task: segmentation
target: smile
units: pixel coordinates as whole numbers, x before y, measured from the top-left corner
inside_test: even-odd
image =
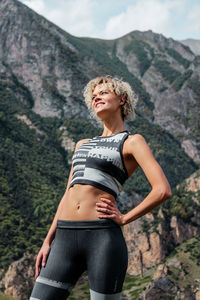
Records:
[[[99,102],[94,106],[97,108],[105,103],[102,102]]]

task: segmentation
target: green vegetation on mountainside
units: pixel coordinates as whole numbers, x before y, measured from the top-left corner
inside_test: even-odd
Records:
[[[61,148],[54,132],[53,121],[43,120],[44,125],[43,128],[49,128],[44,135],[39,135],[20,120],[15,117],[17,113],[29,115],[29,117],[34,116],[39,124],[41,118],[28,111],[23,104],[19,101],[9,92],[0,88],[0,96],[1,100],[0,105],[0,128],[1,132],[0,139],[0,175],[1,191],[0,196],[1,200],[0,217],[0,231],[2,236],[0,250],[1,261],[0,264],[4,269],[8,264],[22,256],[25,251],[36,252],[38,248],[41,244],[54,215],[58,203],[65,189],[69,167],[67,163],[65,151]]]
[[[175,80],[173,83],[172,87],[176,90],[174,91],[179,91],[185,82],[186,81],[192,76],[193,71],[192,70],[188,70],[185,72],[176,79]]]
[[[170,64],[167,60],[163,60],[156,58],[153,64],[157,71],[161,73],[162,77],[170,83],[171,83],[180,76],[181,76],[181,73],[173,68],[172,68]]]
[[[159,207],[153,210],[152,213],[154,215],[154,219],[149,223],[145,218],[142,218],[142,232],[151,233],[155,232],[159,233],[158,230],[158,225],[161,224],[165,232],[169,235],[172,230],[171,223],[171,219],[174,215],[180,222],[184,222],[184,224],[189,226],[191,225],[197,228],[199,227],[199,218],[198,214],[200,201],[200,191],[196,192],[188,190],[187,185],[184,180],[179,186],[174,189],[173,188],[172,197],[166,201]],[[174,245],[173,246],[171,242],[167,244],[166,243],[168,254],[174,249]],[[160,207],[164,216],[165,222],[163,222],[163,218],[159,214]],[[198,174],[198,171],[195,173]],[[164,237],[164,232],[163,235]]]
[[[173,188],[180,182],[187,177],[197,169],[197,167],[191,158],[183,151],[179,142],[170,134],[166,130],[162,129],[159,125],[153,124],[148,124],[150,122],[138,116],[134,121],[128,121],[129,131],[133,134],[138,133],[144,136],[152,151],[155,157],[161,166],[172,188]],[[124,191],[129,192],[133,190],[144,196],[150,191],[150,185],[147,180],[141,168],[138,168],[134,174],[128,179],[124,185]]]
[[[139,65],[140,75],[143,76],[144,74],[150,66],[153,58],[154,56],[154,49],[147,43],[141,40],[134,39],[131,43],[130,43],[124,47],[125,52],[129,53],[130,52],[134,52],[138,60]],[[149,57],[150,55],[151,59]]]
[[[10,297],[8,296],[0,293],[0,300],[13,300],[16,298]]]
[[[140,278],[140,276],[132,276],[128,274],[126,274],[126,275],[123,287],[122,294],[123,299],[130,300],[137,300],[139,295],[140,295],[143,290],[148,283],[152,281],[151,276],[145,276],[144,278]],[[69,300],[76,300],[78,299],[83,300],[87,300],[90,298],[89,285],[87,281],[81,284],[77,284],[73,290],[72,291],[69,297]]]
[[[186,184],[184,181],[174,192],[170,201],[166,201],[163,206],[163,210],[165,214],[169,217],[175,216],[178,218],[182,219],[184,222],[189,223],[195,226],[198,226],[198,218],[197,214],[196,214],[199,209],[200,199],[200,191],[196,192],[186,190]]]
[[[190,61],[186,59],[179,53],[175,50],[171,48],[166,48],[167,53],[179,63],[185,67],[186,68],[188,68],[190,64]]]
[[[199,100],[200,96],[200,79],[198,75],[195,76],[188,81],[188,87],[192,89],[195,94],[198,98]]]
[[[200,249],[199,245],[200,241],[200,236],[198,233],[196,236],[184,242],[180,245],[176,247],[169,257],[168,257],[163,261],[169,268],[167,277],[180,289],[183,291],[193,288],[194,289],[198,288],[199,284],[200,276]]]

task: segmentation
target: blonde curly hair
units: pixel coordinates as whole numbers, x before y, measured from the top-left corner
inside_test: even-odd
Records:
[[[138,100],[137,96],[133,91],[129,83],[126,82],[121,79],[109,75],[105,76],[97,77],[88,82],[84,89],[83,95],[84,95],[85,102],[87,106],[91,113],[92,102],[93,92],[96,86],[100,84],[104,84],[108,87],[110,91],[115,93],[118,97],[122,97],[122,95],[125,99],[125,103],[121,108],[122,118],[123,120],[128,119],[134,119],[135,117],[135,107]]]

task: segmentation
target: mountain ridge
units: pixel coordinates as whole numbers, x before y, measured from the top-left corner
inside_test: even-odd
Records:
[[[199,55],[200,55],[200,40],[198,39],[190,39],[192,38],[188,39],[182,40],[180,42],[189,47],[190,47],[190,48],[193,52],[194,54]]]
[[[198,102],[195,95],[199,93],[197,86],[199,81],[198,60],[188,47],[172,39],[168,39],[161,35],[149,31],[143,32],[135,31],[122,37],[112,41],[87,38],[77,38],[67,33],[19,2],[12,0],[1,0],[1,11],[3,12],[2,3],[7,6],[6,11],[2,15],[2,20],[6,18],[9,24],[4,31],[1,25],[1,34],[4,44],[8,43],[4,51],[2,46],[0,50],[0,56],[5,62],[9,56],[9,65],[15,75],[30,91],[34,99],[33,110],[43,116],[61,116],[69,114],[83,118],[87,117],[87,112],[84,102],[80,101],[83,87],[90,78],[103,74],[111,73],[123,78],[128,81],[139,95],[140,100],[136,109],[146,118],[166,129],[180,140],[185,151],[189,154],[194,153],[192,157],[196,162],[200,162],[199,145],[200,141],[188,129],[192,119],[198,118],[198,113],[192,109],[190,102]],[[28,21],[18,13],[17,20],[15,14],[16,4],[19,10],[25,8],[30,15]],[[18,40],[12,33],[13,25],[18,31]],[[9,46],[8,37],[15,42]],[[39,33],[34,29],[37,23],[39,27]],[[180,104],[184,110],[180,117]]]

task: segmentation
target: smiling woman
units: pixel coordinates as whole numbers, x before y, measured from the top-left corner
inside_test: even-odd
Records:
[[[121,106],[121,112],[122,118],[123,120],[128,119],[134,119],[135,115],[135,111],[134,111],[136,104],[138,100],[137,96],[133,91],[128,83],[121,80],[117,78],[113,78],[109,76],[105,76],[107,77],[98,77],[90,81],[86,86],[84,90],[84,98],[89,110],[91,111],[94,117],[96,117],[96,115],[92,108],[92,104],[97,92],[101,92],[114,94],[115,97],[123,98],[124,103]]]
[[[125,129],[124,122],[130,115],[134,117],[134,110],[137,100],[129,84],[118,79],[108,76],[95,78],[89,82],[84,91],[85,100],[88,106],[104,125],[102,135],[87,139],[80,140],[77,144],[72,159],[72,166],[65,194],[61,200],[51,227],[37,256],[35,277],[36,281],[31,295],[30,300],[64,300],[69,296],[70,292],[83,272],[87,269],[89,281],[91,300],[119,300],[122,289],[128,262],[127,247],[120,227],[137,219],[159,205],[171,196],[170,186],[161,168],[153,156],[151,151],[142,135],[138,134],[132,134]],[[152,187],[151,191],[139,205],[125,214],[121,214],[116,205],[116,199],[120,192],[124,183],[134,172],[139,166],[142,168]]]

